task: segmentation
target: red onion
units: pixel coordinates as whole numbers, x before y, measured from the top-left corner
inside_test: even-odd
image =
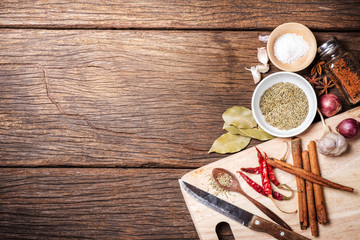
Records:
[[[337,113],[342,109],[341,102],[338,96],[334,95],[336,94],[326,94],[321,96],[319,100],[319,108],[322,114],[326,116],[326,117],[330,117],[335,115]]]
[[[336,130],[342,135],[347,138],[355,138],[358,134],[360,130],[360,123],[356,120],[352,118],[347,118],[342,121],[337,125]]]

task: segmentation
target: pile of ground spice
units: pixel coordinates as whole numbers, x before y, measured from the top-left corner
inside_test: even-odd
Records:
[[[333,64],[332,65],[332,71],[333,73],[340,82],[340,83],[343,87],[343,90],[348,94],[350,101],[354,104],[360,101],[360,80],[359,69],[355,69],[355,66],[352,66],[350,61],[346,58],[342,58]]]
[[[297,127],[301,125],[305,120],[309,110],[309,105],[308,100],[303,90],[294,84],[281,82],[274,85],[265,91],[260,100],[260,109],[264,117],[266,122],[272,126],[282,130],[289,130]]]

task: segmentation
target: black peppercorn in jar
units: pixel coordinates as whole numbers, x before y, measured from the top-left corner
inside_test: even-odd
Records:
[[[360,64],[352,53],[344,50],[336,38],[334,37],[319,47],[318,49],[321,59],[325,61],[324,69],[329,76],[334,82],[337,87],[345,98],[346,101],[350,104],[355,104],[360,102]]]

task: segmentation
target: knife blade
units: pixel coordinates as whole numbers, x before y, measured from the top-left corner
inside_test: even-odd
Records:
[[[262,218],[217,197],[194,186],[180,179],[179,178],[179,183],[182,188],[191,196],[201,203],[210,208],[228,217],[253,230],[261,232],[265,232],[269,234],[277,239],[284,240],[306,240],[310,239],[287,229],[277,224]]]

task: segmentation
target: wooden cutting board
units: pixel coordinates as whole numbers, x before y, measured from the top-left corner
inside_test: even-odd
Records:
[[[315,239],[359,239],[360,225],[360,135],[357,138],[349,141],[349,148],[347,152],[338,157],[328,157],[318,154],[320,169],[323,177],[340,184],[355,188],[354,194],[324,187],[324,193],[329,223],[325,225],[319,225],[319,236]],[[218,167],[225,168],[236,174],[244,191],[280,216],[294,231],[312,239],[310,228],[306,230],[300,230],[298,214],[285,214],[281,212],[276,208],[271,200],[259,194],[249,187],[239,175],[236,171],[243,167],[254,167],[258,165],[257,155],[254,147],[253,147],[222,159],[192,171],[184,175],[181,179],[211,193],[214,193],[209,180],[213,168]],[[259,240],[266,239],[272,239],[272,237],[264,233],[253,231],[205,206],[198,202],[182,190],[183,195],[200,239],[209,240],[218,239],[215,230],[218,223],[223,222],[227,222],[230,226],[235,239],[255,239]],[[290,138],[276,138],[258,145],[259,151],[266,152],[269,156],[280,158],[286,151],[286,142],[290,143]],[[264,218],[270,219],[241,195],[236,193],[228,193],[228,196],[222,195],[217,196],[221,198]],[[310,140],[319,140],[323,133],[323,127],[321,122],[311,125],[307,131],[300,135],[302,142],[302,149],[305,151]],[[360,120],[360,107],[356,108],[330,118],[326,119],[326,122],[331,128],[334,131],[337,124],[342,120],[349,117]],[[278,169],[274,169],[280,183],[286,183],[294,189],[296,189],[295,177]],[[293,211],[297,209],[297,194],[292,200],[284,201],[277,201],[278,205],[283,209],[289,211]],[[247,174],[254,180],[260,183],[260,176]],[[287,158],[287,162],[293,164],[291,154],[289,151]],[[287,194],[289,193],[280,190],[278,191]]]

